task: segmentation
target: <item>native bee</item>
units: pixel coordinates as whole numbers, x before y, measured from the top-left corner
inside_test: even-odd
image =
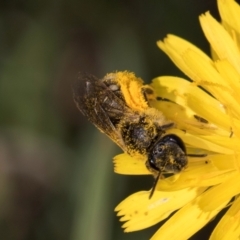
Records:
[[[174,123],[166,119],[161,112],[156,109],[149,106],[146,95],[150,96],[155,93],[151,87],[143,85],[143,81],[132,73],[126,72],[118,72],[108,74],[101,80],[92,75],[88,74],[79,74],[78,78],[73,85],[73,94],[74,100],[78,108],[99,130],[107,135],[111,139],[125,152],[134,157],[141,155],[146,159],[146,166],[155,177],[155,181],[150,196],[151,197],[158,181],[162,173],[177,173],[186,167],[188,161],[185,146],[182,140],[177,136],[173,134],[166,134],[166,130],[174,127]]]

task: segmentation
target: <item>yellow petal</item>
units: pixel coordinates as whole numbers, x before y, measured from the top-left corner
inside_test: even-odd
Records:
[[[222,77],[222,78],[225,82],[225,83],[229,85],[235,94],[234,95],[235,98],[236,96],[238,103],[240,99],[239,95],[240,89],[240,87],[239,81],[240,75],[239,74],[233,66],[226,60],[218,60],[218,61],[214,63],[215,67]]]
[[[225,110],[219,102],[194,84],[182,78],[169,76],[164,76],[162,77],[158,77],[154,79],[151,85],[155,92],[157,96],[158,96],[169,99],[179,104],[179,105],[187,107],[187,97],[189,93],[193,94],[195,96],[200,99],[206,99],[206,103],[207,102],[215,108],[219,109],[219,111],[224,112],[225,112]]]
[[[128,221],[122,226],[125,228],[125,232],[135,231],[141,229],[146,228],[153,225],[169,216],[172,212],[180,208],[200,194],[206,189],[204,188],[193,188],[189,189],[185,189],[177,191],[168,192],[164,192],[156,191],[150,200],[149,197],[150,191],[144,191],[136,193],[130,196],[123,201],[116,207],[115,211],[118,211],[118,216],[124,216],[119,220],[124,221]]]
[[[168,130],[168,133],[172,133],[178,135],[187,145],[197,147],[195,148],[200,148],[205,149],[209,151],[226,154],[233,154],[234,152],[234,151],[229,149],[226,147],[221,146],[206,140],[201,136],[189,134],[177,129],[172,129]]]
[[[197,115],[202,117],[208,121],[209,122],[219,127],[220,128],[225,129],[225,131],[227,131],[229,136],[230,136],[231,130],[231,122],[228,116],[221,111],[219,110],[221,109],[217,108],[209,102],[208,102],[206,98],[199,99],[198,96],[190,93],[188,95],[188,105],[192,110],[196,112]]]
[[[215,186],[208,190],[199,202],[199,205],[203,211],[211,211],[217,208],[223,204],[224,202],[228,201],[234,196],[240,193],[240,189],[239,184],[240,180],[240,176],[239,172],[236,172],[236,174],[224,182],[216,186]]]
[[[226,83],[225,81],[217,71],[214,66],[213,64],[209,64],[209,62],[205,61],[201,56],[196,53],[192,51],[187,51],[184,55],[183,57],[186,62],[191,68],[202,80],[196,83],[200,85],[206,89],[216,97],[227,109],[230,108],[238,117],[240,114],[239,104],[232,94],[232,91]]]
[[[125,153],[121,154],[120,154],[114,157],[113,161],[114,163],[114,171],[119,174],[132,175],[144,175],[151,174],[147,168],[146,169],[145,163],[146,159],[144,159],[134,158],[129,155]]]
[[[217,207],[214,211],[208,212],[203,212],[201,208],[199,208],[198,203],[198,202],[201,197],[201,194],[197,199],[188,204],[182,208],[169,219],[154,235],[151,239],[152,240],[160,240],[158,239],[165,240],[173,239],[184,240],[189,239],[191,236],[205,225],[224,207],[227,202],[218,208]]]
[[[239,94],[240,90],[240,86],[239,82],[240,76],[236,70],[228,61],[224,60],[220,61],[215,62],[215,66],[222,77],[226,82],[232,90],[232,94],[235,100],[239,103],[240,101],[240,96]],[[239,117],[236,118],[238,119],[233,118],[233,114],[231,113],[237,113],[239,108],[237,105],[237,109],[233,109],[233,110],[228,112],[228,113],[231,118],[232,124],[232,129],[234,133],[240,137],[240,130],[239,126],[235,126],[235,121],[238,121]],[[234,108],[234,105],[231,105],[231,108]]]
[[[223,24],[226,24],[237,32],[240,33],[240,23],[239,19],[240,13],[240,6],[233,0],[218,0],[217,3],[218,3],[218,7],[221,17]]]
[[[240,198],[237,198],[229,209],[224,215],[220,221],[215,228],[211,235],[210,240],[217,240],[222,239],[220,240],[238,239],[238,238],[240,235]]]
[[[211,13],[206,13],[205,15],[201,15],[200,18],[200,23],[206,37],[210,43],[212,47],[217,54],[220,60],[225,59],[229,61],[240,74],[240,53],[238,48],[236,44],[232,39],[228,32],[209,14]]]
[[[163,42],[158,40],[157,44],[160,49],[165,52],[178,68],[188,76],[189,76],[189,78],[197,81],[200,80],[200,79],[188,65],[183,61],[182,56],[186,51],[191,49],[197,53],[203,58],[207,61],[211,62],[212,60],[203,52],[198,48],[189,42],[181,38],[174,35],[169,35],[165,38]]]
[[[229,149],[236,151],[239,151],[240,141],[240,139],[236,137],[232,137],[228,136],[227,137],[214,135],[210,135],[208,136],[202,136],[202,138],[207,140],[218,145],[220,145],[228,148]]]
[[[213,163],[215,162],[211,160],[211,156],[205,158],[208,160],[198,162],[193,162],[189,158],[189,163],[186,169],[181,172],[180,174],[176,174],[172,176],[165,179],[160,179],[157,185],[157,190],[168,191],[176,190],[184,188],[195,187],[211,186],[219,184],[225,181],[230,178],[236,174],[236,170],[233,166],[235,160],[232,160],[232,165],[226,166],[223,168],[223,165]],[[218,168],[220,165],[222,169]],[[222,160],[226,160],[227,158]]]
[[[231,155],[217,154],[213,154],[215,155],[210,155],[208,156],[208,160],[219,170],[230,170],[237,169],[237,164],[236,154]]]
[[[154,100],[150,102],[151,107],[153,107],[159,110],[163,113],[166,118],[171,120],[175,123],[176,127],[180,129],[184,129],[188,131],[188,133],[197,134],[209,134],[210,132],[214,132],[218,130],[215,126],[209,124],[205,124],[201,122],[200,122],[195,118],[196,114],[190,109],[187,109],[177,104],[170,102],[158,101]]]
[[[170,111],[166,109],[170,103],[163,102],[153,103],[155,107],[161,111],[163,111],[166,116],[179,124],[180,122],[185,123],[189,126],[189,120],[193,122],[194,113],[215,124],[226,129],[228,131],[227,135],[229,136],[231,131],[231,123],[230,119],[226,114],[225,109],[221,103],[199,88],[194,84],[187,81],[181,78],[173,77],[159,77],[155,79],[151,85],[154,89],[157,96],[168,99],[180,105],[177,110],[177,106]],[[203,128],[203,126],[196,125],[196,127],[201,129],[206,127],[206,124]],[[218,132],[218,134],[222,134]],[[240,127],[240,121],[239,124]]]

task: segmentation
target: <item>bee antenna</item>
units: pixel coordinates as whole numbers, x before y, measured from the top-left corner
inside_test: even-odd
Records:
[[[161,171],[159,169],[159,172],[156,178],[155,179],[154,184],[153,182],[153,186],[150,193],[149,198],[150,200],[151,198],[152,197],[154,193],[159,179],[161,175]]]

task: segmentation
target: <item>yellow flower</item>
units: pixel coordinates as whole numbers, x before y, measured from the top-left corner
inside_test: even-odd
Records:
[[[133,194],[118,205],[115,210],[118,212],[118,216],[122,216],[120,220],[125,222],[123,226],[126,232],[135,231],[149,227],[166,218],[174,211],[178,210],[154,235],[151,239],[187,239],[209,222],[224,208],[229,206],[228,210],[213,231],[210,239],[239,239],[240,235],[240,192],[240,16],[240,6],[232,0],[218,0],[218,6],[222,21],[220,25],[208,12],[200,16],[200,23],[204,33],[211,46],[212,57],[208,56],[192,44],[174,35],[168,35],[164,41],[157,42],[158,47],[165,52],[178,67],[189,77],[191,81],[176,77],[156,77],[150,86],[155,90],[157,96],[171,101],[151,100],[150,104],[164,113],[167,118],[173,120],[177,127],[168,131],[168,133],[174,133],[181,137],[186,145],[188,153],[200,154],[205,153],[207,157],[197,158],[189,157],[189,163],[187,169],[178,174],[159,181],[153,197],[149,199],[149,191],[144,191]],[[122,154],[115,157],[115,171],[124,174],[149,174],[143,162],[132,158],[126,154]]]

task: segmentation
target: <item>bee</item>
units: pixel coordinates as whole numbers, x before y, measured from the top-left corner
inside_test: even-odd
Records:
[[[154,192],[158,181],[162,174],[167,173],[178,173],[186,167],[188,162],[185,146],[183,142],[177,135],[171,134],[166,134],[166,130],[174,127],[174,123],[166,119],[162,113],[156,109],[149,106],[147,96],[155,95],[153,89],[149,86],[143,85],[143,81],[132,73],[126,72],[118,72],[107,74],[104,78],[99,79],[92,75],[84,73],[80,73],[77,80],[73,83],[73,98],[78,108],[82,113],[91,122],[102,132],[104,133],[120,147],[125,152],[134,157],[143,157],[146,161],[146,167],[153,175],[155,179],[149,198],[151,198]]]

